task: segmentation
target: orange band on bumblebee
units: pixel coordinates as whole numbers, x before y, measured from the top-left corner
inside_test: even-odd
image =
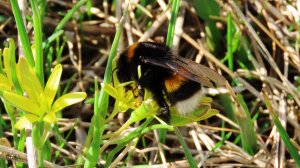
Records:
[[[128,49],[127,52],[127,56],[129,61],[131,61],[133,58],[135,54],[135,50],[139,45],[138,41],[137,43],[132,44]]]
[[[166,89],[168,93],[173,92],[179,89],[184,83],[184,81],[185,83],[187,79],[184,78],[175,73],[171,76],[171,77],[165,80],[164,84]]]

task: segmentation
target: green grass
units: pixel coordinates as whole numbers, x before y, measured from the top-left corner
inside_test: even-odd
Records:
[[[30,1],[31,7],[33,11],[33,19],[34,31],[35,51],[35,60],[36,58],[35,66],[37,75],[42,86],[44,86],[44,64],[42,44],[43,39],[42,34],[42,22],[40,12],[38,8],[38,6],[37,1],[31,0]]]
[[[33,55],[32,53],[28,36],[26,32],[25,26],[22,19],[22,15],[17,2],[16,0],[12,0],[10,1],[16,23],[18,32],[23,48],[25,55],[28,60],[28,61],[33,68],[34,66],[34,62]]]
[[[291,155],[294,159],[297,166],[298,167],[300,167],[300,156],[298,152],[298,149],[292,144],[291,139],[288,134],[284,127],[282,125],[276,114],[273,109],[272,105],[269,98],[268,97],[267,93],[264,91],[263,90],[263,94],[265,101],[266,105],[269,111],[270,115],[271,116],[276,127],[278,132],[279,132],[281,138],[286,146],[287,149]]]

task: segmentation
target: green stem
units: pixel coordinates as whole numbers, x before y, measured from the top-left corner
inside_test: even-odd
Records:
[[[20,9],[16,0],[10,0],[11,5],[12,9],[15,19],[18,32],[19,35],[21,40],[22,46],[24,50],[26,58],[27,58],[29,63],[31,67],[34,67],[34,61],[33,56],[30,45],[29,39],[24,25]]]
[[[43,149],[39,149],[37,150],[38,154],[38,166],[39,168],[43,168],[44,167],[43,162]]]
[[[43,87],[44,85],[44,81],[43,62],[43,58],[42,39],[42,28],[41,19],[38,6],[37,3],[38,2],[34,0],[30,0],[31,7],[33,12],[33,17],[34,33],[35,49],[36,67],[36,73],[40,82]]]
[[[10,119],[11,125],[12,125],[13,141],[14,147],[17,148],[18,146],[19,139],[18,136],[18,131],[13,127],[16,123],[16,119],[14,115],[13,116],[14,112],[14,108],[11,106],[5,101],[3,101],[5,110],[7,113]]]
[[[172,13],[169,24],[168,29],[168,34],[166,44],[170,47],[172,47],[173,40],[175,29],[175,25],[178,13],[179,8],[180,0],[173,0],[172,5]]]
[[[54,32],[61,30],[66,24],[74,15],[75,12],[86,3],[87,0],[81,0],[79,1],[73,6],[71,10],[68,11],[68,12],[62,20],[60,21],[56,27]]]
[[[196,168],[197,166],[197,165],[194,159],[193,158],[191,153],[184,140],[178,128],[176,126],[174,130],[176,135],[176,136],[184,151],[186,157],[188,161],[191,168]]]
[[[32,137],[32,142],[34,147],[37,151],[38,167],[43,167],[43,143],[40,131],[41,131],[42,125],[43,123],[41,122],[39,123],[35,123],[33,126],[31,135]]]
[[[227,18],[227,23],[228,21],[227,26],[227,48],[228,52],[227,50],[228,60],[228,65],[231,70],[233,70],[233,57],[232,42],[233,27],[231,14],[229,11]]]

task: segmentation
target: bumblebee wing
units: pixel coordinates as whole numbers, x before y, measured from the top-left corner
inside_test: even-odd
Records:
[[[208,79],[213,82],[216,86],[224,86],[226,81],[226,79],[217,72],[214,70],[208,67],[197,63],[189,59],[188,59],[181,57],[175,57],[176,61],[177,59],[178,64],[186,65],[188,65],[184,67],[186,68],[188,72],[193,73],[198,76],[202,76]]]
[[[157,59],[150,58],[148,57],[144,57],[143,59],[144,63],[149,64],[169,69],[177,73],[181,76],[194,81],[202,84],[208,87],[214,87],[214,84],[218,86],[224,85],[226,80],[220,75],[215,71],[203,65],[194,62],[194,61],[181,57],[164,57]]]

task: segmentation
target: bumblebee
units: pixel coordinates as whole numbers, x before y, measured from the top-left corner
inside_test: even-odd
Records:
[[[205,66],[188,59],[174,55],[171,49],[165,45],[153,42],[137,42],[130,46],[123,52],[120,55],[117,61],[117,76],[120,82],[125,82],[133,80],[143,88],[147,89],[153,94],[153,98],[161,108],[160,116],[168,121],[170,114],[169,106],[166,100],[167,99],[171,106],[175,106],[178,113],[184,115],[197,109],[201,95],[201,86],[212,87],[225,84],[225,79],[215,71]],[[141,70],[141,75],[139,78],[137,69],[140,64]]]

